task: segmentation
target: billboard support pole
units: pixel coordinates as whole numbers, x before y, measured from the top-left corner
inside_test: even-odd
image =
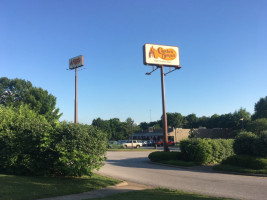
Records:
[[[74,123],[77,124],[78,122],[78,106],[77,91],[77,68],[75,68],[75,112],[74,116],[75,114],[74,119]]]
[[[71,70],[75,69],[75,94],[74,111],[74,124],[77,124],[78,122],[78,99],[77,95],[78,91],[77,92],[78,85],[77,70],[78,72],[77,68],[80,67],[84,66],[84,58],[81,54],[80,56],[77,56],[73,58],[69,59],[69,70]]]
[[[164,66],[162,65],[158,67],[162,68],[161,69],[161,81],[162,97],[162,104],[163,116],[162,120],[163,130],[163,134],[164,150],[165,152],[169,151],[168,144],[168,133],[167,120],[165,99],[165,90],[164,75],[165,77],[164,70]]]
[[[175,46],[171,46],[152,44],[145,44],[143,47],[143,61],[145,65],[152,65],[152,69],[154,69],[150,72],[146,73],[146,75],[149,75],[159,68],[161,69],[161,79],[162,101],[162,107],[163,113],[162,118],[163,134],[163,138],[164,150],[165,152],[169,151],[168,144],[168,132],[167,119],[165,103],[165,89],[164,76],[176,70],[181,68],[180,63],[179,52],[179,48]],[[169,72],[168,72],[164,74],[164,66],[169,67]],[[154,66],[155,64],[156,68],[155,70]],[[171,68],[174,67],[174,69]]]

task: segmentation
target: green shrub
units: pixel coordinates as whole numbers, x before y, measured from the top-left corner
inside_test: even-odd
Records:
[[[50,135],[52,132],[52,128],[51,126],[44,117],[29,109],[28,106],[22,105],[20,107],[14,108],[10,108],[0,107],[0,171],[5,173],[14,174],[21,174],[25,175],[29,174],[34,175],[40,175],[47,174],[51,167],[52,159],[54,158],[50,156],[53,155],[50,148]]]
[[[154,162],[168,160],[178,160],[182,159],[182,155],[181,152],[168,152],[156,151],[158,152],[153,152],[148,155],[150,156],[148,156],[151,161]]]
[[[222,161],[222,165],[230,165],[242,167],[250,169],[254,169],[256,170],[263,169],[267,169],[267,159],[263,158],[246,155],[233,155]]]
[[[231,155],[233,155],[233,140],[227,139],[229,140],[223,139],[206,139],[195,138],[191,139],[183,140],[180,142],[180,146],[182,154],[185,160],[199,162],[205,164],[212,163],[216,163],[220,162],[227,157]]]
[[[260,135],[259,135],[254,143],[254,145],[252,149],[253,153],[253,155],[261,157],[263,157],[267,158],[267,131],[262,132]]]
[[[247,130],[252,132],[258,135],[259,135],[265,131],[267,131],[267,118],[259,118],[261,119],[257,119],[253,121],[251,121],[248,125]]]
[[[54,137],[53,147],[58,154],[58,158],[55,164],[54,169],[54,173],[58,175],[70,176],[74,176],[91,175],[93,170],[98,169],[103,165],[106,158],[105,153],[107,149],[107,138],[105,134],[99,130],[92,126],[87,125],[62,122],[56,129],[56,133]]]
[[[91,175],[93,170],[98,169],[102,166],[105,160],[105,155],[107,144],[106,134],[98,130],[91,126],[79,124],[68,123],[64,122],[57,124],[55,128],[52,127],[45,117],[38,114],[24,105],[16,108],[0,106],[0,172],[2,173],[24,175],[50,175],[73,176]]]
[[[235,154],[241,155],[241,154],[264,157],[267,157],[267,133],[265,132],[263,132],[259,135],[258,136],[250,132],[243,132],[236,136],[234,143],[234,150]]]

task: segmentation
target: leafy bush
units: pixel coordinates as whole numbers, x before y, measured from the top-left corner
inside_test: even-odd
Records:
[[[267,131],[263,132],[259,135],[254,143],[254,145],[252,149],[253,153],[253,155],[261,157],[263,157],[267,158]]]
[[[44,116],[38,114],[25,105],[20,105],[22,106],[14,108],[0,106],[0,172],[9,174],[30,175],[51,175],[74,176],[91,175],[94,169],[99,169],[105,160],[106,144],[107,139],[105,134],[91,126],[86,125],[69,123],[63,122],[58,124],[54,129]]]
[[[54,135],[54,139],[53,146],[58,154],[58,159],[55,164],[54,172],[58,175],[70,176],[74,176],[91,175],[94,169],[99,169],[104,163],[105,159],[105,154],[107,147],[107,139],[105,134],[99,130],[92,126],[86,125],[63,122],[56,128],[56,135]]]
[[[192,138],[194,139],[181,140],[180,145],[181,151],[183,156],[186,160],[191,161],[199,162],[205,164],[212,163],[216,163],[220,162],[227,157],[231,155],[233,155],[233,140],[227,139],[229,140],[223,139],[208,139]]]
[[[222,161],[222,165],[230,165],[242,167],[252,169],[258,170],[259,169],[267,169],[267,159],[263,158],[246,155],[233,155],[235,156],[231,156],[226,159]]]
[[[35,112],[31,110],[26,105],[22,105],[16,108],[0,107],[0,171],[7,173],[14,174],[28,174],[37,175],[46,174],[48,169],[50,168],[52,154],[50,148],[50,135],[52,131],[52,127],[47,121],[44,116],[39,115]]]
[[[248,125],[247,130],[252,132],[258,135],[259,135],[265,131],[267,131],[267,118],[259,118],[261,119],[257,119],[253,121],[251,121]]]
[[[156,151],[158,152],[153,152],[148,155],[150,156],[148,156],[151,161],[154,162],[166,160],[177,160],[182,159],[182,155],[181,152],[168,152]]]
[[[211,161],[212,147],[208,140],[204,139],[197,138],[193,138],[193,139],[184,140],[180,142],[180,145],[181,151],[185,159],[189,161],[194,161],[202,163],[208,163]]]
[[[267,132],[263,132],[258,136],[250,132],[242,132],[235,138],[234,145],[234,152],[239,155],[243,154],[248,155],[264,157],[267,157]]]

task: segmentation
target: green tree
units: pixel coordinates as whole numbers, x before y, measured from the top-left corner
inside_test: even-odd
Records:
[[[233,129],[244,129],[250,121],[251,120],[250,113],[245,110],[247,109],[240,108],[239,110],[234,112],[232,117],[234,125]]]
[[[254,110],[255,112],[253,116],[252,117],[253,120],[261,118],[267,118],[267,96],[264,98],[260,98],[260,99],[255,105]]]
[[[114,141],[115,140],[125,139],[124,134],[124,129],[122,121],[121,123],[120,120],[117,118],[113,118],[109,120],[110,127],[111,133],[111,137]]]
[[[141,122],[139,125],[142,130],[144,131],[148,131],[149,125],[147,122]]]
[[[183,126],[183,116],[179,113],[167,113],[167,120],[168,126],[169,126],[173,127],[178,128]]]
[[[5,105],[3,106],[8,106],[13,105],[11,106],[16,106],[20,105],[24,98],[25,92],[27,92],[32,86],[31,82],[19,79],[9,79],[5,77],[1,77],[3,78],[0,78],[0,104]]]
[[[198,120],[197,116],[193,113],[191,114],[190,114],[185,117],[184,116],[183,127],[186,128],[197,128],[198,124]]]
[[[124,136],[125,138],[129,138],[129,136],[130,136],[134,133],[136,125],[134,124],[134,120],[132,118],[128,117],[124,123],[124,129],[125,133]]]
[[[203,117],[198,118],[198,127],[207,127],[208,125],[209,120],[210,118],[205,116],[201,116]]]
[[[231,113],[226,114],[220,115],[219,120],[218,118],[219,123],[217,127],[215,128],[232,128],[234,127],[233,114]]]
[[[252,121],[249,123],[248,124],[247,130],[252,132],[258,135],[259,135],[264,132],[267,131],[267,118],[260,118],[262,119],[257,119],[253,121]]]
[[[44,115],[49,122],[53,121],[57,121],[62,115],[56,107],[56,97],[41,88],[33,87],[31,82],[20,79],[9,79],[5,77],[0,78],[0,104],[7,106],[13,106],[17,107],[23,104],[29,105],[31,109],[35,110],[39,114]]]
[[[94,119],[92,122],[92,125],[96,127],[100,130],[106,133],[107,137],[109,138],[107,139],[111,139],[112,137],[110,126],[110,124],[108,120],[102,120],[101,118],[97,118],[98,119]]]

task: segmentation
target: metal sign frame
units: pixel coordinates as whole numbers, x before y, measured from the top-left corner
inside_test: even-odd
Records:
[[[146,73],[146,75],[150,75],[159,68],[161,69],[161,74],[160,72],[161,78],[161,83],[162,101],[163,120],[162,122],[163,124],[163,138],[164,150],[165,152],[169,151],[168,144],[168,136],[167,117],[166,112],[165,93],[165,85],[164,76],[165,76],[170,73],[181,68],[180,63],[179,52],[179,48],[177,47],[175,48],[178,48],[178,52],[177,53],[179,61],[178,64],[170,65],[170,63],[164,64],[166,65],[159,63],[148,63],[146,57],[146,51],[147,53],[146,46],[147,45],[146,43],[143,47],[143,59],[144,65],[152,65],[152,69],[154,69],[150,72]],[[165,73],[164,72],[164,66],[167,67],[169,67],[169,72]],[[169,47],[173,47],[175,46],[158,45],[157,46]],[[154,44],[150,44],[148,45],[152,45]]]

